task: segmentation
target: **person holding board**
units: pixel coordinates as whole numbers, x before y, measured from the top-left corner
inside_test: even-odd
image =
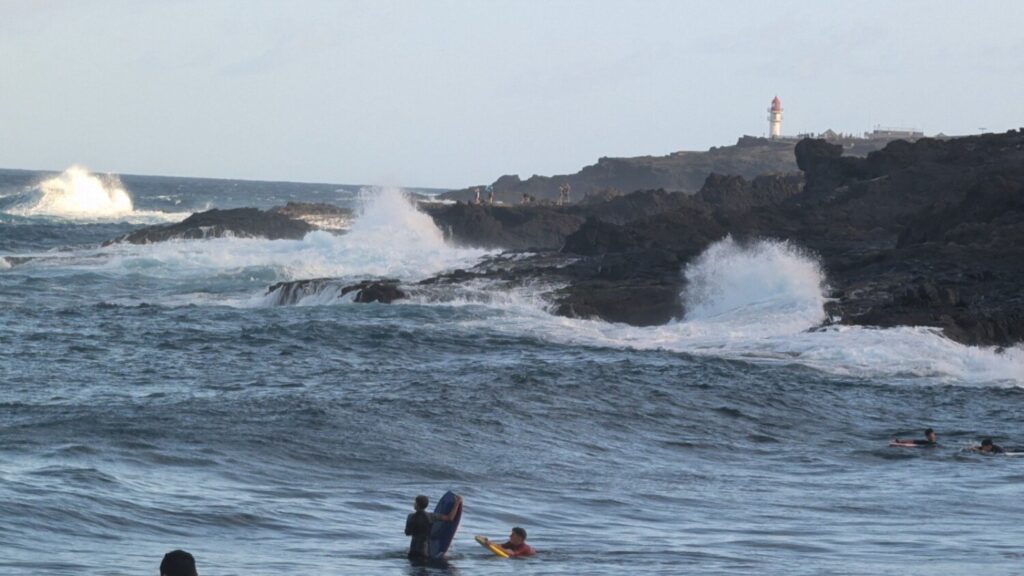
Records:
[[[417,495],[414,504],[415,512],[408,515],[405,528],[405,534],[411,538],[408,556],[410,560],[419,561],[426,561],[431,559],[432,553],[430,542],[433,528],[436,522],[452,522],[460,517],[462,502],[461,496],[454,496],[454,505],[448,513],[443,515],[426,512],[430,500],[424,495]],[[447,549],[447,545],[444,550],[440,552],[441,557]]]

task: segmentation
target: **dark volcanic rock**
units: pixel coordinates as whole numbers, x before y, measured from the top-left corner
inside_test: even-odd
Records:
[[[835,296],[826,308],[839,322],[871,326],[919,325],[940,328],[947,336],[966,343],[1008,345],[1024,340],[1024,191],[1024,132],[1013,131],[947,140],[922,139],[913,143],[897,141],[862,158],[844,156],[842,148],[823,141],[803,140],[795,148],[796,161],[805,175],[765,175],[754,178],[711,174],[693,197],[657,189],[614,197],[607,201],[567,207],[521,208],[516,216],[532,223],[528,242],[504,243],[521,223],[506,224],[481,207],[463,206],[452,210],[475,224],[450,227],[455,239],[467,233],[496,246],[561,246],[562,254],[577,259],[563,268],[538,270],[534,275],[564,282],[564,287],[551,295],[557,313],[644,325],[666,322],[681,315],[682,266],[728,233],[739,239],[775,238],[791,240],[819,256]],[[553,221],[559,226],[542,230]]]
[[[803,177],[798,174],[780,175],[782,174],[760,175],[749,182],[741,176],[726,176],[728,175],[710,174],[701,189],[696,195],[696,199],[704,202],[711,207],[729,212],[748,211],[759,207],[776,205],[802,191],[803,187]]]
[[[203,239],[229,236],[240,237],[260,237],[273,240],[282,239],[300,239],[315,228],[312,225],[280,213],[263,211],[255,208],[238,208],[224,210],[214,209],[204,212],[193,214],[180,223],[147,227],[106,243],[125,242],[136,244],[145,244],[177,239]]]
[[[574,263],[567,270],[576,280],[556,294],[556,313],[569,317],[592,318],[641,326],[657,325],[682,316],[683,310],[680,295],[683,286],[680,271],[682,263],[673,252],[657,248],[650,248],[608,254]]]
[[[295,305],[305,298],[320,295],[329,287],[337,291],[335,280],[328,278],[311,279],[280,282],[272,285],[267,289],[266,297],[271,304],[277,306],[284,306]]]
[[[346,286],[341,289],[341,296],[356,290],[354,302],[363,303],[390,303],[396,300],[402,299],[408,296],[398,286],[398,280],[380,280],[378,281],[364,281],[355,285]]]
[[[281,282],[268,287],[266,296],[271,304],[278,306],[295,305],[307,298],[315,298],[324,303],[339,299],[355,291],[352,301],[360,303],[388,303],[408,297],[406,293],[399,288],[399,281],[390,279],[362,281],[356,284],[346,284],[340,280],[328,278],[312,279]]]
[[[583,221],[584,217],[550,206],[490,206],[459,203],[446,205],[430,204],[421,204],[421,209],[433,217],[436,224],[447,236],[459,244],[488,248],[531,249],[559,249],[566,236],[576,230]]]
[[[524,194],[543,200],[554,200],[558,198],[560,185],[567,183],[572,187],[571,200],[577,203],[593,195],[602,196],[647,189],[663,189],[671,192],[694,193],[700,189],[708,175],[713,173],[739,175],[750,180],[761,174],[794,173],[798,168],[794,158],[794,146],[798,143],[791,139],[771,139],[743,136],[734,145],[714,147],[706,151],[682,151],[663,156],[648,156],[628,158],[600,158],[596,164],[586,166],[577,173],[547,177],[535,175],[525,180],[513,175],[502,176],[491,184],[497,200],[509,204],[519,204]],[[885,140],[844,139],[842,147],[837,147],[848,155],[864,155],[885,145]],[[444,199],[471,201],[475,195],[471,188],[444,193]]]
[[[270,212],[278,213],[293,219],[303,221],[318,229],[335,231],[348,229],[354,216],[352,210],[325,203],[288,202],[285,206],[272,208]]]

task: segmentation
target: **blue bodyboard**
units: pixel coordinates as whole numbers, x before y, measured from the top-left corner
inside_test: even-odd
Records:
[[[433,523],[429,542],[430,559],[435,560],[443,559],[451,545],[461,520],[462,510],[460,509],[455,517],[449,522],[438,521]],[[447,491],[438,502],[434,510],[435,515],[447,515],[454,507],[456,503],[456,496],[453,492]]]

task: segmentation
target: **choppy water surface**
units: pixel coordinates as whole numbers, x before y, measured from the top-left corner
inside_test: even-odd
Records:
[[[449,488],[464,495],[467,509],[448,567],[425,570],[437,574],[1018,574],[1024,557],[1024,458],[981,456],[960,451],[987,435],[1006,445],[1024,444],[1024,352],[965,348],[924,329],[806,331],[821,321],[823,273],[799,247],[768,241],[751,247],[719,243],[689,267],[688,319],[667,326],[643,329],[553,317],[536,293],[481,286],[471,298],[424,296],[393,306],[312,302],[290,307],[269,307],[262,295],[272,282],[321,276],[419,278],[476,262],[486,252],[447,246],[435,228],[394,192],[370,191],[364,203],[352,187],[133,177],[76,183],[74,173],[44,187],[45,174],[0,172],[0,551],[2,574],[154,574],[163,553],[179,546],[196,554],[201,574],[420,574],[405,561],[404,518],[418,492],[436,498]],[[297,242],[230,239],[100,248],[99,243],[145,223],[179,219],[205,207],[271,206],[291,199],[362,206],[362,215],[345,236],[316,232]],[[499,561],[471,541],[473,533],[503,537],[514,524],[526,527],[539,556],[529,560]],[[918,436],[925,425],[937,429],[942,447],[931,450],[889,449],[891,436]]]

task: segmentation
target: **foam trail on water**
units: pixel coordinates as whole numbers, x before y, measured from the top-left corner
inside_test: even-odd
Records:
[[[148,222],[155,221],[176,221],[184,219],[188,214],[135,210],[131,197],[116,176],[97,177],[81,166],[72,166],[59,175],[43,181],[24,199],[9,209],[10,213],[25,216],[48,216],[67,220]]]

